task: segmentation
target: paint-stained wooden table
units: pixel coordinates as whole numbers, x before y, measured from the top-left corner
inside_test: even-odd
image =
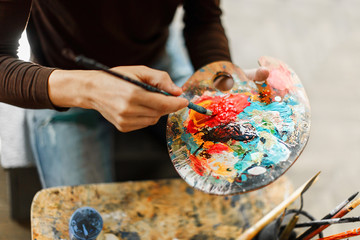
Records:
[[[68,226],[70,216],[78,207],[89,206],[99,211],[104,221],[103,231],[98,239],[125,239],[129,240],[150,239],[167,239],[171,240],[178,239],[233,239],[258,220],[288,196],[293,189],[291,184],[284,176],[265,188],[260,190],[240,195],[224,196],[210,195],[193,189],[181,179],[116,183],[84,185],[71,187],[63,187],[44,189],[37,193],[33,201],[31,211],[32,240],[57,239],[69,239]]]

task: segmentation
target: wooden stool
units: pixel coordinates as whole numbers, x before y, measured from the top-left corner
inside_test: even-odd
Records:
[[[193,189],[181,179],[171,179],[152,181],[145,181],[103,184],[95,184],[70,187],[62,187],[46,189],[39,191],[34,198],[31,210],[32,240],[52,239],[69,239],[68,229],[69,219],[72,213],[78,208],[88,206],[95,208],[102,216],[104,223],[101,239],[111,236],[107,239],[170,239],[233,239],[239,235],[285,199],[293,190],[291,183],[284,176],[263,189],[241,195],[223,196],[210,195]]]

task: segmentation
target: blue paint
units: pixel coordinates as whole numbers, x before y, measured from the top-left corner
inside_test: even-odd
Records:
[[[265,167],[269,167],[273,165],[274,163],[274,162],[268,159],[268,155],[266,156],[262,159],[262,164],[261,165]]]
[[[241,181],[247,181],[247,176],[243,174],[241,176]]]
[[[193,188],[187,187],[186,189],[186,193],[190,195],[193,195],[194,193],[194,192]]]
[[[271,149],[271,153],[268,154],[267,159],[271,162],[275,164],[281,161],[283,161],[287,159],[288,155],[288,151],[286,147],[282,144],[280,143],[276,143]]]
[[[258,137],[253,140],[248,142],[241,142],[239,143],[243,149],[244,149],[248,150],[246,151],[252,153],[254,149],[256,149],[258,144],[260,140],[260,137],[259,139]],[[248,155],[249,157],[249,154],[246,154],[245,157],[245,161]],[[256,128],[257,132],[259,132],[258,129],[257,130]]]
[[[289,118],[293,113],[292,114],[292,109],[284,102],[273,102],[269,104],[267,104],[260,102],[252,102],[250,106],[246,107],[243,112],[247,114],[249,116],[253,116],[252,111],[256,110],[261,111],[272,111],[279,112],[280,116],[285,120]]]
[[[190,133],[184,133],[186,134],[182,134],[181,138],[186,144],[188,150],[189,150],[191,154],[193,154],[198,150],[199,146],[194,140]]]
[[[221,223],[219,223],[214,225],[213,226],[214,231],[215,230],[220,226],[221,226]]]
[[[233,195],[231,198],[231,207],[233,207],[233,209],[236,205],[236,203],[238,203],[240,199],[240,195]]]
[[[100,233],[102,229],[103,225],[103,221],[101,215],[94,209],[90,207],[83,207],[76,210],[72,215],[69,222],[69,231],[70,239],[83,240],[87,239],[90,240],[95,240]]]
[[[288,149],[278,140],[287,141],[287,132],[293,132],[295,127],[295,123],[291,117],[293,113],[291,108],[284,102],[275,102],[268,104],[260,102],[252,102],[251,105],[244,109],[237,117],[244,120],[248,119],[250,124],[255,128],[257,133],[266,132],[277,138],[271,138],[272,141],[276,141],[269,147],[265,147],[267,139],[263,137],[262,138],[258,137],[248,142],[241,142],[239,143],[242,149],[246,149],[246,151],[233,152],[240,160],[233,166],[241,176],[241,181],[246,181],[247,179],[246,175],[241,173],[247,173],[247,169],[248,169],[255,164],[267,168],[276,164],[281,161],[285,160],[288,156]],[[281,132],[276,127],[271,121],[270,118],[267,122],[264,118],[262,125],[257,124],[253,121],[253,117],[260,115],[265,112],[278,112],[283,122]],[[257,154],[256,159],[252,159],[253,154]],[[258,154],[262,154],[261,158],[260,160]],[[293,99],[292,104],[297,104]],[[256,113],[253,111],[260,111]]]
[[[244,111],[237,116],[241,119],[250,119],[254,116],[253,111],[255,110],[259,111],[272,112],[278,112],[283,121],[283,129],[281,130],[288,132],[293,132],[295,128],[295,124],[292,118],[291,117],[293,114],[292,109],[284,102],[273,102],[269,104],[267,104],[260,102],[252,102],[251,105],[244,109]],[[265,129],[261,127],[256,127],[257,132],[258,131],[264,131]],[[276,132],[266,131],[271,133],[276,135]],[[277,137],[281,138],[280,134]],[[251,125],[255,126],[257,125],[253,124]]]
[[[234,166],[234,169],[238,170],[241,173],[246,169],[253,165],[253,161],[252,163],[250,158],[250,161],[242,160],[238,161]],[[242,178],[241,180],[243,180]]]

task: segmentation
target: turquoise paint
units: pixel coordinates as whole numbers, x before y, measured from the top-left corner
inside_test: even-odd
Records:
[[[293,132],[295,128],[295,123],[292,118],[293,114],[292,109],[284,102],[273,102],[267,105],[265,103],[257,102],[252,102],[251,105],[244,109],[244,111],[237,116],[241,119],[251,119],[251,117],[255,114],[251,113],[255,110],[262,111],[271,111],[278,112],[284,123],[283,131],[289,132]],[[265,128],[257,128],[258,132],[259,131],[265,130]],[[276,134],[276,132],[271,132],[269,133]],[[277,138],[278,137],[282,138],[278,134]],[[251,125],[255,126],[255,123]]]
[[[244,109],[244,112],[250,116],[254,115],[251,112],[255,110],[262,111],[272,111],[279,112],[281,117],[286,120],[287,119],[293,114],[292,111],[292,110],[286,103],[282,102],[273,102],[269,104],[267,104],[259,102],[252,102],[251,105]]]
[[[194,154],[197,149],[198,151],[199,146],[194,140],[190,133],[185,133],[187,134],[182,134],[181,139],[186,143],[187,147],[187,149],[191,152],[189,153]]]
[[[241,176],[241,180],[243,181],[247,181],[247,176],[243,174]]]
[[[267,155],[267,158],[265,158],[271,162],[275,163],[275,164],[281,161],[283,161],[287,159],[288,155],[288,151],[286,147],[282,144],[278,142],[270,149],[270,150]]]
[[[252,102],[251,105],[244,109],[245,110],[238,115],[238,119],[249,119],[250,124],[255,127],[257,133],[263,132],[267,132],[274,136],[278,139],[273,145],[268,148],[262,148],[261,154],[263,154],[260,164],[260,166],[267,167],[272,166],[283,160],[288,157],[288,153],[287,148],[278,140],[286,141],[288,137],[286,133],[294,131],[295,123],[292,118],[293,113],[291,108],[284,102],[274,102],[268,105],[264,103],[258,102]],[[246,173],[248,168],[255,164],[254,159],[251,159],[251,154],[259,152],[258,150],[258,146],[260,142],[260,138],[259,137],[249,142],[240,142],[241,148],[245,150],[248,154],[245,154],[239,151],[235,154],[241,159],[235,164],[234,168],[240,173]],[[255,114],[252,111],[256,110],[263,112],[271,111],[278,112],[284,124],[282,129],[283,133],[280,133],[278,129],[276,129],[275,125],[270,122],[264,120],[262,125],[257,125],[252,119]],[[290,99],[292,104],[293,105],[298,104],[294,99]]]
[[[234,169],[238,170],[241,173],[245,171],[243,170],[245,170],[254,164],[254,163],[250,161],[246,161],[245,159],[240,161],[239,161],[234,165]]]

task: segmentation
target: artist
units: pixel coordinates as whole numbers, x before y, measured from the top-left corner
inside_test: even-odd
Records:
[[[193,70],[211,62],[220,60],[231,61],[228,43],[220,18],[221,14],[218,0],[160,0],[156,1],[140,0],[123,1],[119,0],[93,1],[43,0],[0,0],[0,101],[9,104],[29,109],[27,115],[31,144],[43,187],[113,181],[112,154],[113,136],[110,132],[114,130],[111,124],[122,133],[144,128],[157,123],[160,117],[186,107],[189,102],[185,99],[152,93],[100,71],[84,70],[62,54],[64,49],[69,49],[78,54],[83,54],[113,68],[114,70],[162,89],[176,96],[180,95],[183,91],[173,83],[180,85],[192,74]],[[183,51],[183,44],[169,33],[169,26],[173,19],[176,9],[181,3],[184,9],[184,40],[190,59]],[[24,62],[17,58],[18,41],[25,27],[31,48],[32,62]]]

